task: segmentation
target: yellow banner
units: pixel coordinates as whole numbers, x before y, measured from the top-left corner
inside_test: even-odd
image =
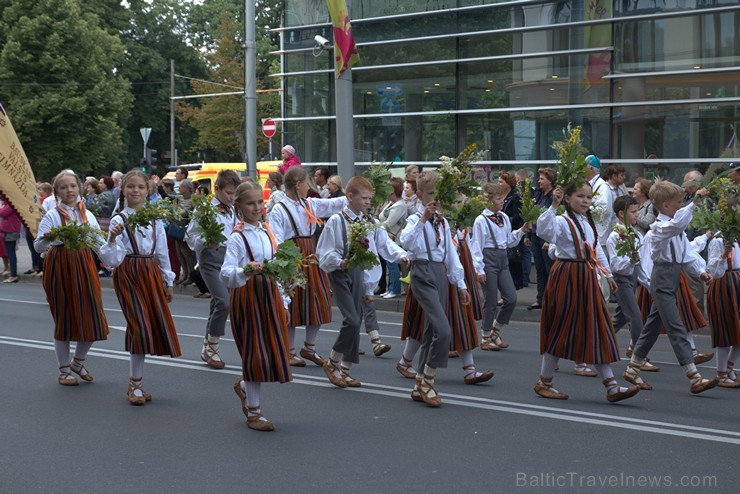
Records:
[[[28,230],[35,237],[37,233],[39,224],[42,216],[41,206],[37,192],[36,181],[28,160],[4,108],[0,104],[0,195],[3,201],[8,202],[18,214]]]
[[[611,60],[612,56],[611,51],[605,51],[588,54],[584,79],[584,91],[588,91],[592,86],[598,84],[602,79],[602,77],[609,74],[611,69]],[[608,47],[612,45],[612,29],[611,24],[605,23],[596,25],[587,25],[584,29],[585,48],[589,48]],[[589,0],[586,4],[585,20],[587,21],[607,19],[612,18],[612,0]]]
[[[345,70],[355,64],[360,58],[354,41],[352,28],[345,0],[326,0],[333,26],[334,48],[336,77],[341,76]]]

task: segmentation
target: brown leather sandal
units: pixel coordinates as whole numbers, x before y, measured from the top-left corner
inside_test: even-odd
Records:
[[[58,377],[58,381],[60,385],[69,386],[75,386],[79,385],[79,380],[73,376],[71,372],[63,370],[66,369],[71,369],[70,365],[59,366],[60,375]]]
[[[304,347],[300,351],[299,353],[302,358],[310,361],[319,366],[324,366],[327,361],[318,355],[315,350],[315,344],[304,343]]]
[[[252,414],[247,416],[247,427],[253,430],[262,431],[274,431],[275,429],[274,424],[266,419],[261,421],[264,417],[261,413],[257,413],[258,407],[248,407],[248,413]]]
[[[235,392],[239,398],[242,411],[245,417],[249,418],[248,407],[245,405],[247,397],[246,394],[241,386],[241,381],[239,378],[234,384],[233,388]]]
[[[418,388],[419,394],[423,402],[429,406],[436,408],[441,406],[442,401],[440,396],[434,387],[434,378],[422,373],[422,378]]]
[[[500,333],[500,329],[493,328],[491,336],[491,342],[495,345],[500,349],[505,349],[509,347],[509,344],[501,338]]]
[[[83,363],[85,359],[81,359],[77,357],[74,357],[72,362],[70,366],[71,371],[78,375],[81,379],[87,382],[93,382],[93,376],[88,372]],[[83,369],[85,372],[84,376],[82,373]]]
[[[225,367],[225,363],[220,358],[218,350],[218,344],[213,344],[206,339],[201,353],[201,359],[210,367],[216,369],[222,369]]]
[[[619,387],[614,377],[603,379],[602,383],[607,389],[607,401],[612,403],[624,400],[634,396],[640,391],[639,387],[634,385],[629,387],[624,391],[619,391]],[[608,392],[612,387],[616,387],[617,391],[612,393]]]
[[[583,363],[576,363],[574,367],[573,373],[578,376],[587,377],[595,377],[599,374],[594,370],[590,368],[587,364]]]
[[[694,371],[689,375],[688,373],[687,376],[691,381],[690,392],[694,394],[698,394],[713,388],[717,386],[719,382],[718,378],[716,377],[710,380],[702,378],[702,377],[698,371]]]
[[[731,379],[729,376],[729,372],[719,372],[718,370],[717,375],[718,382],[717,386],[727,388],[740,388],[740,381]]]
[[[345,367],[341,366],[341,376],[347,385],[347,387],[353,388],[357,388],[361,387],[361,382],[358,380],[351,377],[350,373],[350,369]]]
[[[322,367],[329,381],[336,386],[340,388],[347,388],[348,384],[347,383],[342,376],[340,368],[333,362],[329,359]]]
[[[714,353],[710,352],[705,354],[696,352],[696,350],[692,348],[693,360],[695,365],[699,365],[705,363],[709,361],[714,357]]]
[[[414,378],[416,379],[414,387],[412,390],[411,395],[411,399],[416,402],[423,402],[423,400],[419,391],[419,389],[421,382],[421,377],[422,376],[418,375]]]
[[[396,366],[396,370],[404,377],[410,379],[415,379],[417,374],[411,370],[413,370],[412,366],[413,362],[408,360],[402,356],[403,363],[397,362]]]
[[[141,383],[142,379],[140,378],[138,379],[130,378],[130,381],[127,393],[129,403],[136,406],[140,406],[145,404],[147,400],[143,395],[143,391]],[[135,394],[136,389],[142,392],[142,397]]]
[[[379,337],[371,339],[371,342],[373,346],[373,354],[377,357],[379,357],[391,350],[391,346],[383,343]]]
[[[634,364],[630,363],[627,368],[622,375],[622,378],[629,383],[639,387],[642,390],[652,390],[653,388],[650,384],[644,381],[640,376],[639,371],[639,367],[635,366]]]
[[[555,390],[552,385],[552,378],[545,378],[544,376],[540,376],[539,381],[535,384],[534,389],[537,394],[542,397],[550,399],[563,400],[568,400],[568,395],[559,391]]]
[[[289,365],[295,367],[304,367],[306,366],[306,362],[302,359],[296,356],[295,352],[290,352],[289,355]]]
[[[463,366],[464,371],[466,371],[464,378],[464,383],[467,384],[472,385],[484,382],[489,381],[494,375],[493,371],[485,371],[480,373],[476,372],[475,365],[469,365],[467,366]]]

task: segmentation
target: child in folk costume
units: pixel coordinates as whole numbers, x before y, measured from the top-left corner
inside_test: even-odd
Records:
[[[485,301],[482,328],[483,342],[481,346],[482,350],[496,351],[508,348],[508,344],[501,338],[500,333],[504,325],[508,323],[516,305],[517,298],[516,291],[508,266],[507,247],[516,247],[529,229],[529,225],[525,225],[516,231],[512,231],[510,221],[507,215],[501,211],[506,194],[500,186],[490,183],[483,185],[483,191],[491,205],[491,209],[485,209],[474,221],[472,242],[470,246],[478,282],[484,285]],[[498,290],[502,294],[503,304],[497,315]]]
[[[680,365],[683,367],[690,382],[690,392],[700,393],[717,386],[717,378],[712,380],[704,379],[697,370],[694,362],[686,328],[682,323],[677,306],[677,293],[680,282],[680,274],[683,269],[707,283],[713,278],[705,271],[706,267],[704,260],[693,250],[686,236],[685,230],[692,218],[693,211],[709,192],[705,189],[701,189],[696,192],[694,201],[682,208],[684,191],[678,186],[669,182],[658,182],[650,189],[650,199],[660,214],[652,225],[645,240],[650,250],[653,266],[650,281],[650,289],[653,299],[652,307],[639,339],[635,345],[629,365],[623,376],[625,380],[648,390],[653,388],[640,377],[639,370],[660,333],[661,326],[665,327],[672,347]]]
[[[407,251],[412,262],[411,275],[411,288],[425,316],[424,333],[415,385],[411,394],[412,400],[421,401],[432,407],[439,407],[442,401],[434,386],[434,380],[437,368],[446,368],[451,335],[451,329],[444,310],[448,296],[448,284],[452,283],[459,288],[460,302],[464,305],[470,304],[470,297],[465,282],[463,269],[452,242],[452,238],[449,226],[445,218],[438,213],[439,204],[435,199],[435,186],[438,175],[433,172],[424,172],[419,175],[417,182],[417,193],[421,202],[416,212],[409,218],[400,236],[400,243]]]
[[[84,366],[85,358],[94,341],[106,340],[109,332],[108,324],[104,311],[100,284],[92,251],[88,248],[80,250],[70,250],[59,241],[49,242],[47,235],[51,229],[69,224],[82,223],[98,229],[98,224],[93,214],[87,211],[80,197],[82,186],[80,178],[69,169],[58,174],[53,181],[53,189],[57,207],[47,212],[40,223],[33,248],[40,254],[46,253],[44,263],[43,284],[50,310],[55,324],[54,345],[60,372],[58,382],[62,385],[79,385],[79,380],[73,376],[72,371],[87,383],[93,381],[93,377]],[[70,341],[77,341],[74,358],[70,362]],[[101,245],[106,240],[101,236],[98,241]]]
[[[618,305],[621,310],[614,319],[614,327],[616,332],[626,323],[630,323],[630,341],[629,348],[630,352],[641,333],[643,328],[643,322],[635,293],[635,288],[638,284],[638,278],[643,279],[642,267],[638,256],[617,255],[617,245],[623,233],[615,230],[611,232],[608,238],[606,247],[611,271],[618,289],[616,293]],[[639,249],[644,240],[642,234],[635,229],[638,208],[636,199],[630,196],[622,196],[615,199],[613,206],[615,215],[620,225],[624,228],[632,231],[635,237],[633,249]],[[640,368],[644,371],[655,372],[661,370],[646,359],[646,363]]]
[[[187,240],[189,245],[196,253],[200,273],[207,286],[211,296],[209,315],[206,327],[206,333],[201,353],[201,359],[211,368],[222,369],[225,365],[219,354],[219,340],[225,333],[225,326],[229,311],[228,305],[229,291],[220,278],[220,272],[226,251],[227,239],[219,243],[205,244],[202,234],[197,231],[199,225],[197,219],[192,219],[187,228]],[[218,173],[214,186],[212,204],[218,208],[217,222],[222,225],[223,236],[228,239],[232,232],[237,220],[233,204],[235,191],[241,182],[237,174],[232,170],[223,170]]]
[[[687,275],[682,269],[679,277],[679,283],[677,295],[677,304],[681,321],[687,330],[687,336],[691,349],[693,360],[696,365],[704,363],[714,358],[714,352],[699,353],[696,348],[693,332],[708,325],[693,296]],[[639,276],[641,281],[638,285],[636,292],[636,297],[640,310],[643,327],[650,312],[653,300],[650,294],[650,280],[653,268],[653,262],[651,256],[651,244],[652,234],[648,231],[640,253],[641,269],[645,276]],[[708,240],[713,235],[710,231],[704,235],[698,236],[688,243],[697,254],[704,250]],[[628,357],[632,357],[632,343],[626,351]],[[667,334],[664,326],[659,333]]]
[[[118,210],[111,219],[107,242],[100,250],[100,258],[108,268],[115,268],[112,275],[113,285],[127,324],[125,349],[130,353],[130,380],[127,395],[131,405],[142,405],[151,400],[151,395],[142,389],[143,368],[146,354],[164,356],[179,357],[181,353],[174,323],[167,304],[173,300],[173,284],[175,276],[171,270],[165,232],[162,222],[158,220],[149,226],[132,229],[127,223],[127,219],[147,201],[148,179],[144,173],[136,170],[127,173],[122,180]]]
[[[618,348],[609,313],[604,299],[601,295],[597,277],[597,268],[605,275],[612,291],[618,289],[611,274],[604,266],[609,265],[598,242],[597,231],[590,214],[592,191],[588,182],[579,186],[572,184],[564,190],[559,185],[553,193],[553,204],[539,218],[537,224],[538,236],[556,247],[557,259],[551,270],[543,300],[543,306],[540,325],[542,362],[540,377],[534,388],[537,395],[552,399],[568,399],[567,395],[555,389],[551,383],[559,359],[563,358],[594,365],[607,391],[607,401],[616,402],[632,397],[640,391],[636,385],[628,388],[618,386],[609,363],[619,361]],[[563,201],[566,213],[558,217],[556,210]]]
[[[293,239],[303,253],[304,258],[314,257],[316,252],[315,229],[323,223],[319,218],[341,212],[347,203],[345,197],[327,199],[305,198],[310,187],[306,169],[302,167],[291,167],[284,176],[285,196],[273,209],[270,215],[270,225],[279,244],[286,240]],[[332,299],[327,275],[315,263],[304,267],[304,273],[308,279],[308,284],[305,288],[297,287],[291,301],[290,310],[291,314],[288,331],[289,337],[290,365],[302,367],[306,365],[304,358],[322,367],[326,362],[314,349],[321,325],[331,321],[331,307]],[[295,353],[295,326],[306,326],[306,333],[303,347],[300,351],[300,359]]]
[[[260,400],[260,388],[262,382],[276,382],[285,383],[292,380],[287,345],[287,322],[289,298],[284,296],[276,280],[261,273],[264,261],[273,258],[278,244],[269,226],[261,222],[264,203],[261,186],[245,181],[236,190],[235,204],[240,221],[230,237],[220,277],[231,290],[229,307],[232,331],[242,362],[242,378],[234,384],[234,390],[239,397],[242,410],[247,418],[247,426],[251,429],[262,431],[274,431],[274,424],[261,415]]]
[[[734,361],[740,357],[740,246],[737,239],[726,241],[720,237],[716,237],[709,243],[707,270],[714,278],[710,283],[707,296],[708,316],[710,321],[712,340],[712,346],[717,349],[717,362],[718,386],[730,388],[740,388],[740,380],[734,371]]]
[[[372,301],[373,293],[382,272],[380,265],[364,271],[360,268],[349,266],[349,236],[352,225],[368,222],[375,226],[375,221],[366,214],[370,207],[374,191],[371,183],[363,177],[352,177],[348,183],[346,189],[347,207],[340,213],[329,218],[318,242],[317,253],[320,268],[328,274],[333,295],[342,314],[343,319],[339,334],[331,350],[330,358],[323,368],[330,382],[339,387],[359,387],[361,383],[350,376],[351,364],[359,362],[359,338],[364,306]],[[389,239],[384,228],[375,228],[367,237],[367,250],[377,257],[378,252],[389,262],[397,263],[402,261],[406,262],[406,252]]]

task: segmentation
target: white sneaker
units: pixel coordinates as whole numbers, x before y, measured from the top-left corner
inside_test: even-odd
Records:
[[[388,292],[388,293],[383,295],[382,298],[389,299],[395,298],[399,296],[401,294]]]

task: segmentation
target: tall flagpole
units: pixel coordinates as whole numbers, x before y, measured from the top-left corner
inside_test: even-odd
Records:
[[[339,176],[345,181],[355,175],[354,156],[353,100],[352,89],[352,73],[351,68],[347,68],[342,75],[335,79],[335,100],[336,122],[336,140],[338,172]],[[335,55],[335,64],[337,64],[337,58]]]
[[[257,134],[256,79],[256,37],[255,14],[255,0],[245,0],[244,14],[245,30],[245,81],[244,92],[245,114],[245,156],[247,176],[256,179]]]

